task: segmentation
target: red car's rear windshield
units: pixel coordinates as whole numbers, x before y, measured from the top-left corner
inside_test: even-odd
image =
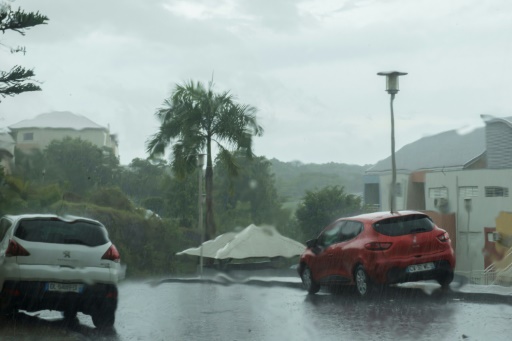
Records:
[[[435,226],[431,219],[427,216],[418,214],[419,215],[411,215],[396,217],[389,218],[376,222],[373,226],[376,231],[384,235],[391,236],[398,236],[416,233],[432,231]]]

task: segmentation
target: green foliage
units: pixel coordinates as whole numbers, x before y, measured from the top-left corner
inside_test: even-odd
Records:
[[[35,149],[30,152],[30,154],[25,153],[16,148],[15,151],[15,164],[14,173],[18,176],[23,178],[28,181],[32,183],[44,183],[46,170],[45,171],[46,164],[45,157],[42,151]]]
[[[49,19],[38,12],[26,12],[20,9],[14,11],[5,3],[0,6],[0,31],[4,32],[9,30],[17,32],[24,36],[26,30],[37,25],[46,24]],[[27,69],[18,65],[13,67],[8,71],[0,71],[0,97],[12,96],[29,91],[37,91],[42,89],[31,81],[34,74],[33,70]],[[24,47],[18,47],[16,48],[11,48],[11,52],[26,52]]]
[[[314,238],[325,227],[334,220],[340,217],[353,215],[361,212],[361,199],[357,196],[345,193],[343,187],[337,186],[327,186],[320,190],[316,191],[307,191],[305,196],[303,197],[302,202],[296,212],[296,216],[303,240]]]
[[[138,158],[136,158],[126,167],[120,169],[117,182],[122,191],[128,195],[136,203],[142,203],[146,198],[153,197],[159,197],[162,195],[164,187],[170,177],[167,163],[161,160],[159,162],[155,162]]]
[[[206,206],[206,234],[207,238],[216,236],[216,231],[213,210],[213,163],[212,147],[214,143],[219,151],[218,158],[222,159],[232,176],[237,170],[233,162],[232,149],[244,152],[246,156],[252,157],[252,137],[261,135],[263,130],[256,120],[256,109],[251,106],[237,103],[229,92],[218,93],[214,91],[214,82],[210,82],[207,87],[200,82],[189,81],[183,84],[178,84],[169,98],[165,100],[162,108],[158,109],[155,114],[161,125],[158,132],[147,141],[147,150],[151,157],[160,156],[170,147],[172,151],[172,167],[174,174],[180,177],[193,173],[196,168],[196,160],[198,155],[205,152],[207,157],[205,178]]]
[[[46,164],[45,168],[46,170],[45,181],[58,183],[63,187],[79,195],[83,195],[92,188],[112,185],[114,181],[114,175],[118,169],[119,161],[110,151],[101,149],[97,147],[90,142],[77,138],[67,137],[61,140],[53,140],[47,147],[44,152]]]
[[[198,175],[196,170],[196,173],[190,174],[182,178],[176,177],[170,178],[163,188],[165,188],[165,196],[167,199],[167,210],[169,217],[173,217],[179,222],[180,226],[187,227],[198,227]]]
[[[53,204],[58,202],[62,200],[63,193],[61,188],[56,184],[48,184],[50,185],[38,186],[34,186],[32,191],[33,193],[28,201],[28,208],[33,212],[43,212],[52,213],[50,208]]]
[[[145,199],[141,203],[144,208],[145,208],[152,211],[160,216],[164,216],[166,207],[165,203],[165,199],[161,197],[150,197]]]
[[[355,194],[362,193],[363,187],[362,175],[369,166],[363,166],[334,163],[320,164],[305,164],[298,162],[282,162],[275,159],[271,159],[272,171],[275,175],[276,179],[276,188],[279,195],[286,202],[297,202],[305,195],[306,191],[312,191],[317,190],[326,186],[343,186],[348,193]]]
[[[98,206],[110,207],[115,209],[129,211],[133,211],[134,207],[131,201],[127,197],[119,188],[115,187],[107,187],[103,188],[99,188],[92,191],[89,195],[89,202],[93,203]]]
[[[216,176],[215,181],[217,185],[215,191],[216,212],[218,213],[218,218],[219,226],[222,226],[223,231],[228,231],[238,226],[245,227],[252,223],[259,225],[264,224],[279,226],[285,223],[289,216],[289,212],[283,212],[276,192],[274,176],[270,171],[271,164],[265,157],[259,157],[247,158],[241,153],[235,153],[233,159],[234,163],[239,170],[237,176],[229,176],[228,164],[220,160],[216,163],[215,172]]]

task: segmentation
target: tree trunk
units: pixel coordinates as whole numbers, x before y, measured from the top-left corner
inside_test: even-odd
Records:
[[[211,142],[210,139],[207,143],[207,161],[205,177],[206,201],[206,229],[205,240],[209,240],[216,237],[216,228],[214,219],[213,204],[213,168],[211,152]]]

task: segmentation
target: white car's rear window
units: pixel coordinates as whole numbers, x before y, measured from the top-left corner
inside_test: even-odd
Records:
[[[68,222],[56,219],[39,219],[35,220],[24,220],[20,221],[15,232],[15,236],[26,241],[63,244],[76,244],[90,246],[97,246],[106,244],[109,241],[105,229],[100,225],[84,221],[78,221]]]

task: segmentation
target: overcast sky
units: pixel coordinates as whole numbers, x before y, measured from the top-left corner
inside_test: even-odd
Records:
[[[263,0],[15,0],[10,5],[30,11],[39,11],[50,18],[48,25],[34,27],[24,36],[8,32],[0,36],[0,70],[7,70],[17,63],[34,69],[44,90],[3,99],[0,105],[0,126],[7,126],[49,111],[73,111],[111,129],[119,137],[121,164],[128,164],[134,157],[147,158],[145,142],[159,127],[154,114],[176,84],[190,79],[207,83],[213,75],[218,91],[230,90],[240,102],[258,107],[258,120],[265,130],[264,135],[255,139],[255,154],[285,161],[298,160],[307,163],[327,163],[372,164],[390,155],[390,123],[389,96],[385,91],[385,78],[375,74],[380,71],[397,70],[410,73],[400,79],[400,90],[394,102],[397,149],[422,137],[453,129],[484,126],[480,114],[512,117],[512,0],[321,0],[317,1]],[[26,46],[27,54],[10,54],[8,47]]]

